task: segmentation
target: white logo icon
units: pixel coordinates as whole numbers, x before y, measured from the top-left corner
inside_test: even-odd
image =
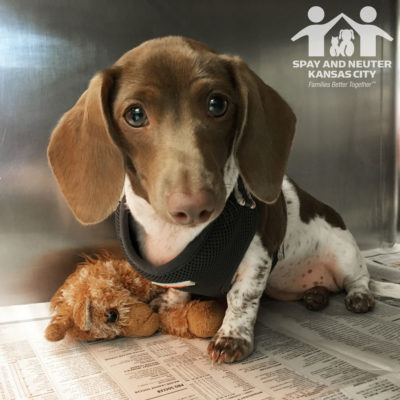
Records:
[[[375,8],[368,6],[363,7],[360,11],[360,19],[365,23],[358,23],[343,13],[342,13],[325,23],[319,24],[324,19],[325,15],[324,9],[318,6],[313,6],[308,11],[308,17],[312,24],[304,28],[291,38],[293,42],[304,36],[308,36],[309,57],[323,57],[325,54],[325,36],[337,23],[342,17],[352,29],[341,29],[338,36],[332,36],[331,41],[330,54],[334,57],[340,56],[345,57],[349,57],[353,55],[354,51],[354,31],[360,36],[360,57],[376,57],[376,40],[377,36],[382,37],[392,42],[393,38],[382,29],[377,26],[370,23],[376,19],[377,15]]]

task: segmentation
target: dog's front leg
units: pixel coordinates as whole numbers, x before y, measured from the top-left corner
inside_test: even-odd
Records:
[[[158,296],[150,302],[150,305],[154,311],[159,312],[164,312],[169,310],[172,308],[183,305],[191,300],[191,296],[190,293],[171,288],[170,287],[167,291]]]
[[[267,280],[271,269],[272,260],[267,251],[263,246],[261,242],[260,238],[257,234],[253,239],[234,277],[232,286],[227,296],[227,301],[228,305],[223,323],[218,331],[211,341],[208,347],[208,352],[213,362],[224,362],[229,363],[241,360],[248,356],[253,351],[254,343],[254,336],[253,331],[259,306],[260,299],[265,289]]]

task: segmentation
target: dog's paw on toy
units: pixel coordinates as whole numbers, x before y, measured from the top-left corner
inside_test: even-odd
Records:
[[[157,312],[156,305],[167,289],[153,284],[138,274],[127,261],[103,256],[96,259],[89,258],[72,273],[51,299],[51,309],[54,314],[46,329],[45,336],[49,341],[57,341],[63,339],[67,334],[74,338],[84,340],[112,339],[118,336],[143,337],[152,335],[160,329],[163,333],[190,338],[197,337],[204,338],[213,336],[217,331],[222,323],[226,307],[217,301],[190,301],[181,305],[162,312]]]

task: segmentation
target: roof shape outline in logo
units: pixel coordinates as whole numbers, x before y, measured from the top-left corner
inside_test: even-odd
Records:
[[[343,13],[341,13],[327,22],[321,23],[325,17],[325,12],[323,8],[319,6],[313,6],[308,11],[308,18],[312,23],[301,30],[290,39],[293,41],[308,35],[308,52],[310,57],[323,57],[325,54],[325,35],[343,18],[347,23],[360,37],[360,57],[376,57],[376,41],[377,37],[381,37],[390,41],[394,40],[390,35],[378,26],[371,24],[377,17],[377,13],[375,8],[371,6],[365,6],[360,11],[360,18],[363,23],[358,23]],[[352,51],[346,53],[347,56],[354,54]],[[353,39],[346,37],[347,43]]]

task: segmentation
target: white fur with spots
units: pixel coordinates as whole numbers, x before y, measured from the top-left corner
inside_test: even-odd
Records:
[[[253,239],[236,273],[233,278],[232,286],[227,296],[227,301],[228,305],[222,325],[208,346],[208,351],[213,362],[231,362],[243,359],[252,352],[254,344],[253,330],[257,315],[260,301],[265,288],[272,264],[272,260],[267,251],[262,244],[258,233]]]
[[[267,293],[280,300],[294,300],[301,299],[305,291],[315,286],[324,286],[332,292],[336,292],[345,289],[349,296],[360,292],[370,295],[369,286],[369,275],[365,261],[350,231],[331,226],[324,218],[317,216],[307,223],[302,222],[300,215],[300,203],[295,187],[286,177],[282,187],[287,209],[287,230],[282,246],[285,259],[279,261],[270,276],[267,285]]]
[[[374,299],[369,286],[375,294],[400,297],[400,284],[389,287],[371,282],[365,262],[353,237],[349,231],[330,225],[324,218],[317,215],[307,223],[303,222],[300,217],[300,202],[294,185],[285,177],[282,188],[287,208],[287,229],[280,251],[281,257],[271,274],[272,257],[263,246],[259,235],[255,235],[233,279],[232,286],[227,296],[228,307],[222,326],[209,344],[208,351],[212,360],[218,362],[231,362],[243,359],[251,353],[254,345],[253,330],[261,297],[264,292],[279,300],[300,300],[307,290],[320,285],[333,293],[345,289],[347,293],[345,302],[348,309],[357,312],[364,312],[373,307]],[[134,216],[145,229],[140,238],[143,253],[148,260],[156,265],[160,265],[176,257],[184,248],[208,223],[192,228],[177,226],[163,221],[155,212],[149,203],[134,193],[127,178],[125,185],[125,192],[128,206]],[[163,297],[160,307],[165,309],[190,299],[188,294],[170,288]],[[228,196],[233,189],[238,175],[237,169],[231,157],[225,167],[225,182]]]

